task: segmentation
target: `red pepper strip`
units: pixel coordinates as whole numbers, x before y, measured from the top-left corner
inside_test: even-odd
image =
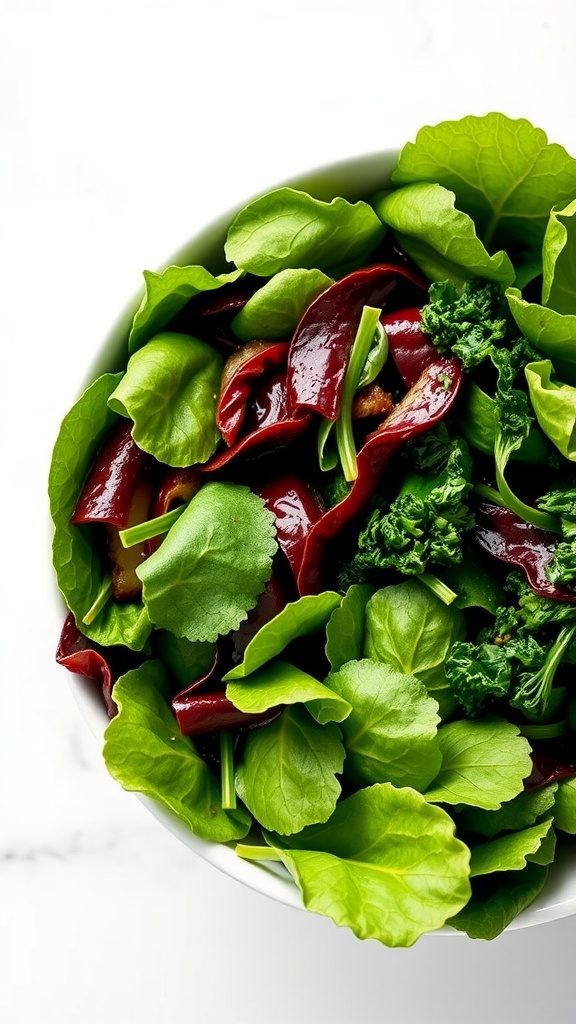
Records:
[[[559,539],[557,535],[529,524],[508,509],[482,502],[478,509],[477,515],[476,540],[482,548],[498,560],[518,566],[525,571],[529,585],[537,593],[542,596],[565,602],[576,602],[576,594],[554,584],[547,578],[546,570],[553,558]]]
[[[107,711],[110,719],[117,714],[117,707],[112,697],[113,685],[118,677],[141,662],[142,656],[123,648],[116,647],[104,648],[85,637],[78,629],[73,614],[69,613],[63,625],[56,653],[56,662],[72,672],[100,684]]]
[[[381,325],[385,328],[389,343],[390,353],[399,372],[405,386],[410,389],[416,382],[423,368],[436,360],[438,351],[428,336],[421,331],[421,312],[419,308],[413,307],[396,312],[388,313],[380,318]]]
[[[401,308],[415,291],[427,294],[424,280],[405,267],[389,264],[383,264],[355,271],[338,281],[323,292],[310,305],[302,317],[291,342],[287,373],[287,394],[288,410],[291,415],[304,408],[310,409],[331,420],[336,419],[340,408],[344,380],[350,352],[364,305],[385,308],[392,302]]]
[[[296,580],[301,567],[307,538],[312,528],[322,517],[326,509],[320,498],[310,486],[294,474],[288,474],[256,488],[256,492],[264,500],[267,507],[275,515],[278,545],[287,558]]]
[[[563,756],[563,752],[548,752],[540,750],[533,750],[531,754],[533,765],[532,772],[524,782],[524,791],[530,791],[542,788],[552,782],[562,779],[576,777],[576,757]]]
[[[261,713],[248,713],[238,710],[222,691],[198,694],[184,698],[180,694],[173,698],[172,706],[183,735],[192,736],[234,727],[244,727],[257,724],[263,724],[278,716],[281,709],[276,707]]]
[[[288,353],[288,346],[286,342],[274,343],[263,341],[255,341],[249,343],[231,355],[224,366],[221,389],[216,418],[218,427],[227,445],[231,447],[237,439],[246,413],[248,403],[253,393],[254,384],[261,376],[272,368],[285,366]],[[286,419],[285,407],[277,418]]]
[[[122,419],[107,437],[96,458],[85,483],[71,520],[74,525],[99,522],[121,529],[125,528],[128,524],[134,490],[150,463],[150,457],[137,446],[131,436],[132,421]]]
[[[216,317],[231,313],[236,313],[243,308],[248,300],[262,285],[262,279],[253,275],[246,275],[238,280],[224,285],[219,288],[199,293],[190,300],[184,308],[184,312],[195,318]]]
[[[153,519],[163,515],[170,511],[179,504],[186,503],[197,493],[204,481],[195,468],[185,468],[177,469],[167,468],[160,480],[157,492],[154,498],[150,509],[149,518]],[[162,534],[151,539],[146,542],[146,552],[148,556],[157,550],[164,538]]]
[[[347,525],[366,510],[371,497],[377,488],[382,474],[391,457],[404,442],[430,429],[448,413],[457,396],[462,378],[461,364],[457,359],[441,357],[437,353],[435,362],[425,367],[414,386],[410,389],[377,431],[369,436],[357,456],[358,475],[347,497],[323,515],[312,527],[308,535],[298,579],[298,590],[301,595],[316,593],[322,589],[324,555],[327,544]]]

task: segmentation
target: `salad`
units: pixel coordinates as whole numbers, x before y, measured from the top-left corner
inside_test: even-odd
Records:
[[[492,939],[541,893],[558,847],[576,833],[576,417],[576,160],[528,122],[493,113],[423,128],[401,151],[390,181],[361,201],[325,200],[285,187],[250,202],[231,222],[219,266],[174,266],[148,273],[119,369],[96,378],[65,417],[55,445],[49,483],[57,580],[69,611],[57,646],[57,662],[96,681],[109,714],[103,757],[115,780],[168,806],[199,838],[232,846],[245,859],[280,862],[297,883],[306,907],[383,944],[405,946],[447,924],[474,937]]]

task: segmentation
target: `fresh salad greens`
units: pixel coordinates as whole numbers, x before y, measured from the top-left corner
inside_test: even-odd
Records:
[[[57,649],[57,661],[101,685],[109,716],[103,758],[122,787],[149,795],[170,809],[202,840],[233,845],[238,855],[256,862],[278,860],[299,886],[304,906],[387,946],[410,946],[423,934],[448,925],[474,938],[493,939],[543,891],[557,848],[576,834],[576,436],[576,160],[527,121],[492,113],[424,128],[402,149],[390,181],[356,203],[335,195],[330,202],[284,186],[248,204],[232,221],[219,264],[145,272],[145,292],[125,344],[123,371],[95,379],[66,416],[54,449],[49,485],[57,579],[69,611]]]

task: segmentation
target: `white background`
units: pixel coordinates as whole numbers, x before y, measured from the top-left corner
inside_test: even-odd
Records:
[[[45,492],[50,451],[60,419],[77,394],[94,354],[120,309],[139,287],[143,267],[157,268],[188,236],[223,209],[301,170],[342,157],[402,144],[424,123],[495,109],[529,118],[576,154],[575,5],[569,0],[411,0],[377,3],[355,0],[165,2],[0,0],[0,140],[1,448],[2,638],[0,721],[0,1019],[6,1024],[164,1024],[170,1022],[277,1024],[421,1024],[571,1023],[576,1019],[575,918],[507,934],[490,944],[459,938],[426,937],[409,951],[362,942],[323,919],[275,904],[223,876],[166,833],[139,803],[110,780],[68,688],[68,675],[52,661],[61,621],[49,565],[49,530]]]

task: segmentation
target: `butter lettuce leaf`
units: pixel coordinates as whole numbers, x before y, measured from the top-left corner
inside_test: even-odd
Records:
[[[529,363],[525,366],[525,374],[528,385],[530,400],[539,425],[543,431],[566,459],[576,462],[576,387],[564,383],[555,379],[553,363],[549,360]]]
[[[228,283],[232,283],[242,276],[242,272],[237,270],[215,276],[203,267],[196,265],[182,267],[173,265],[160,272],[144,271],[145,293],[139,308],[134,317],[128,343],[129,352],[135,352],[153,336],[169,324],[170,320],[196,295],[202,292],[215,290]]]
[[[333,812],[341,792],[341,787],[336,777],[342,770],[345,755],[340,732],[336,724],[319,725],[302,706],[295,705],[285,709],[279,717],[265,727],[251,730],[247,733],[242,760],[236,767],[236,783],[238,794],[259,823],[266,829],[283,834],[299,832],[307,825],[326,821]]]
[[[50,509],[54,525],[53,558],[59,588],[82,633],[101,645],[125,645],[138,651],[144,647],[152,626],[142,601],[117,602],[110,599],[89,626],[81,621],[93,604],[102,587],[107,570],[105,559],[105,538],[102,528],[90,525],[76,526],[69,523],[86,477],[104,437],[118,418],[107,406],[107,399],[118,383],[121,374],[103,374],[85,391],[63,420],[53,452],[49,478]]]
[[[562,314],[537,303],[528,302],[522,298],[520,291],[515,288],[508,288],[506,294],[512,315],[521,332],[538,351],[552,360],[556,371],[569,384],[576,385],[576,314]]]
[[[367,603],[374,592],[374,587],[368,584],[352,584],[345,593],[339,606],[334,609],[326,626],[326,655],[333,671],[341,668],[346,662],[361,659],[363,655],[365,624],[365,612]]]
[[[330,672],[325,684],[351,704],[352,711],[341,724],[346,746],[345,775],[356,783],[363,784],[390,782],[398,786],[409,786],[421,790],[425,789],[437,775],[441,765],[442,758],[437,738],[438,704],[428,694],[425,685],[415,677],[399,672],[387,665],[365,659],[346,663],[337,671]]]
[[[534,825],[553,811],[558,785],[553,783],[539,789],[523,791],[511,800],[502,804],[500,809],[491,811],[473,807],[463,807],[458,809],[456,818],[458,831],[488,838],[492,838],[502,832],[519,830]]]
[[[268,340],[280,340],[290,337],[308,306],[328,287],[334,283],[332,278],[315,269],[286,269],[276,274],[251,296],[241,310],[234,318],[231,325],[235,335],[242,341],[264,338]]]
[[[350,704],[338,694],[325,685],[297,667],[282,661],[273,661],[243,680],[229,682],[226,691],[227,698],[240,710],[251,713],[260,713],[276,706],[300,703],[304,704],[312,717],[322,725],[331,721],[340,722],[349,715],[351,708]]]
[[[469,720],[459,720],[445,724],[438,729],[438,740],[442,754],[442,767],[437,777],[425,795],[428,801],[458,805],[465,804],[490,810],[495,810],[522,791],[524,779],[528,777],[532,769],[529,743],[519,733],[518,726],[494,716],[486,719]]]
[[[229,229],[225,249],[226,258],[244,270],[259,276],[269,277],[290,268],[329,270],[333,266],[365,256],[376,247],[384,236],[385,228],[370,206],[364,202],[351,203],[339,196],[328,203],[318,200],[304,192],[285,187],[270,192],[248,204],[235,218]]]
[[[542,303],[562,314],[572,315],[576,314],[576,198],[569,203],[552,209],[543,244],[543,264]]]
[[[559,782],[554,811],[554,823],[555,827],[562,831],[572,835],[576,834],[576,779],[566,779]]]
[[[216,422],[216,410],[223,364],[222,357],[210,345],[189,335],[174,333],[163,333],[156,336],[130,358],[126,371],[109,399],[109,406],[115,411],[132,419],[134,423],[132,435],[139,447],[164,463],[177,468],[206,462],[214,452],[221,438]]]
[[[478,878],[473,881],[472,897],[466,906],[452,919],[447,922],[451,926],[466,933],[469,937],[490,940],[495,938],[525,909],[530,905],[543,889],[548,877],[548,867],[530,863],[521,872],[504,872]]]
[[[454,834],[454,822],[444,810],[427,804],[422,796],[410,788],[398,789],[389,784],[380,784],[361,790],[340,803],[326,825],[313,826],[286,841],[267,834],[266,839],[298,883],[306,908],[327,916],[341,926],[347,926],[361,939],[373,938],[389,946],[411,946],[423,933],[439,928],[465,905],[470,895],[469,870],[469,850]]]
[[[375,197],[374,204],[376,211],[381,218],[394,232],[401,246],[432,282],[450,280],[456,287],[475,277],[497,282],[505,286],[512,284],[515,277],[514,267],[504,250],[491,255],[477,235],[474,220],[455,206],[455,195],[440,184],[418,183]]]
[[[194,834],[208,841],[225,842],[245,837],[250,827],[251,819],[244,809],[222,810],[220,783],[206,763],[197,753],[191,740],[181,734],[170,706],[166,673],[160,661],[152,660],[118,678],[114,688],[114,697],[120,712],[107,727],[104,738],[104,760],[110,773],[126,790],[139,792],[160,802],[186,823]]]
[[[472,847],[470,870],[471,877],[503,871],[522,870],[526,865],[527,861],[539,852],[545,839],[551,834],[553,819],[550,817],[542,822],[525,829],[504,835]]]
[[[287,604],[273,619],[263,625],[246,647],[243,660],[223,677],[225,681],[245,678],[282,652],[293,639],[314,633],[324,628],[331,614],[339,605],[342,599],[340,594],[334,591],[325,591],[317,595],[307,595]]]
[[[144,600],[153,624],[193,641],[216,641],[217,637],[237,628],[254,606],[272,572],[272,557],[276,551],[275,522],[263,501],[242,484],[209,482],[196,494],[155,552],[139,566],[137,573],[143,584]]]
[[[424,127],[419,131],[414,142],[404,146],[392,177],[395,184],[406,185],[415,182],[437,182],[455,193],[457,206],[473,218],[486,246],[507,248],[510,240],[518,240],[531,248],[541,248],[551,207],[576,195],[576,162],[561,145],[548,143],[546,133],[524,119],[512,119],[497,111],[483,116],[467,116],[457,120]]]

